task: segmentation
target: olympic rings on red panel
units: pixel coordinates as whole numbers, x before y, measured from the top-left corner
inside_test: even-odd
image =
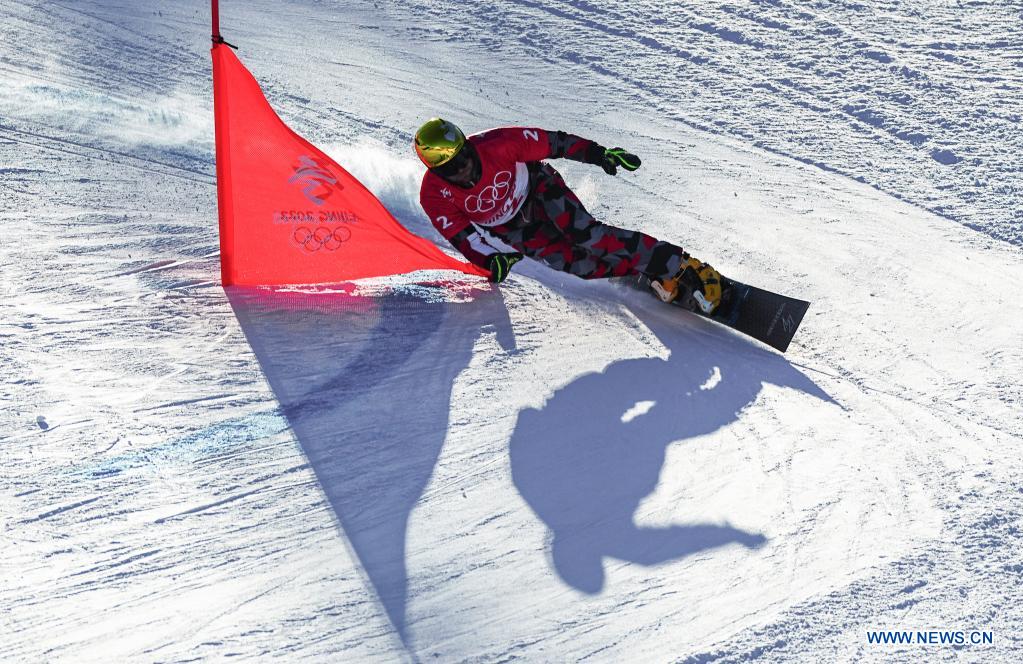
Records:
[[[351,237],[351,231],[342,225],[333,229],[322,226],[312,229],[305,226],[299,226],[293,231],[292,239],[307,252],[314,252],[324,249],[328,251],[335,251]]]

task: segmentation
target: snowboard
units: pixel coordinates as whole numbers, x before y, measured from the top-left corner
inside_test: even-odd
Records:
[[[694,314],[719,323],[783,352],[786,351],[808,308],[810,303],[742,283],[722,276],[722,297],[719,306],[710,314],[704,314],[691,293],[681,293],[670,304],[687,310]],[[612,280],[649,293],[656,298],[649,277],[641,275],[630,277],[620,277]]]

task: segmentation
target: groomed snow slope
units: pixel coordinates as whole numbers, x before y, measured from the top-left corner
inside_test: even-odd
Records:
[[[645,158],[641,171],[616,178],[577,164],[556,163],[596,216],[676,241],[736,278],[813,301],[802,330],[784,357],[633,292],[561,276],[528,262],[501,288],[441,273],[330,287],[223,291],[219,282],[206,3],[0,1],[0,360],[2,364],[0,586],[0,659],[20,661],[174,661],[228,657],[339,660],[619,661],[876,660],[1018,661],[1023,655],[1021,522],[1023,315],[1017,161],[1021,132],[998,92],[981,100],[958,91],[990,83],[1018,99],[1019,65],[1001,47],[1002,5],[971,4],[969,38],[955,39],[960,14],[933,10],[930,22],[880,21],[901,6],[763,3],[682,11],[647,3],[618,9],[585,2],[437,3],[223,2],[223,30],[286,121],[364,180],[412,230],[438,240],[415,203],[420,167],[408,147],[415,126],[438,113],[472,131],[500,124],[539,124],[626,146]],[[988,646],[870,645],[867,629],[991,631]],[[864,120],[856,94],[910,97]],[[898,88],[920,77],[947,81],[937,100]],[[851,64],[837,77],[825,65],[858,59],[879,63],[870,74]],[[974,167],[934,150],[992,156]],[[888,130],[922,126],[918,145]],[[792,83],[764,87],[771,73]]]

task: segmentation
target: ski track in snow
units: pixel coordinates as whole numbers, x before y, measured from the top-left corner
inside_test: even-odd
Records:
[[[1011,3],[948,4],[739,2],[719,6],[597,2],[223,3],[223,29],[286,121],[352,169],[413,231],[438,239],[415,205],[419,169],[407,146],[415,125],[438,112],[473,130],[504,123],[537,124],[627,145],[645,158],[642,171],[613,180],[578,164],[557,163],[597,216],[676,240],[739,279],[806,297],[814,304],[785,358],[707,324],[605,284],[580,282],[525,263],[500,290],[473,282],[386,280],[338,289],[223,290],[219,288],[207,3],[0,2],[0,287],[0,459],[5,470],[0,490],[0,659],[15,661],[174,661],[238,656],[245,659],[551,661],[1019,661],[1023,620],[1014,592],[1023,580],[1020,477],[1023,260],[1018,182],[1020,65],[1018,13]],[[996,633],[993,647],[869,646],[867,629],[981,629]]]

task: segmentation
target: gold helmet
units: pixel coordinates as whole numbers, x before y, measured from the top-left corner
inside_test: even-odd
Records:
[[[432,118],[422,125],[416,133],[414,143],[417,154],[423,163],[429,168],[436,168],[450,161],[462,149],[466,142],[465,134],[455,125],[440,118]]]

